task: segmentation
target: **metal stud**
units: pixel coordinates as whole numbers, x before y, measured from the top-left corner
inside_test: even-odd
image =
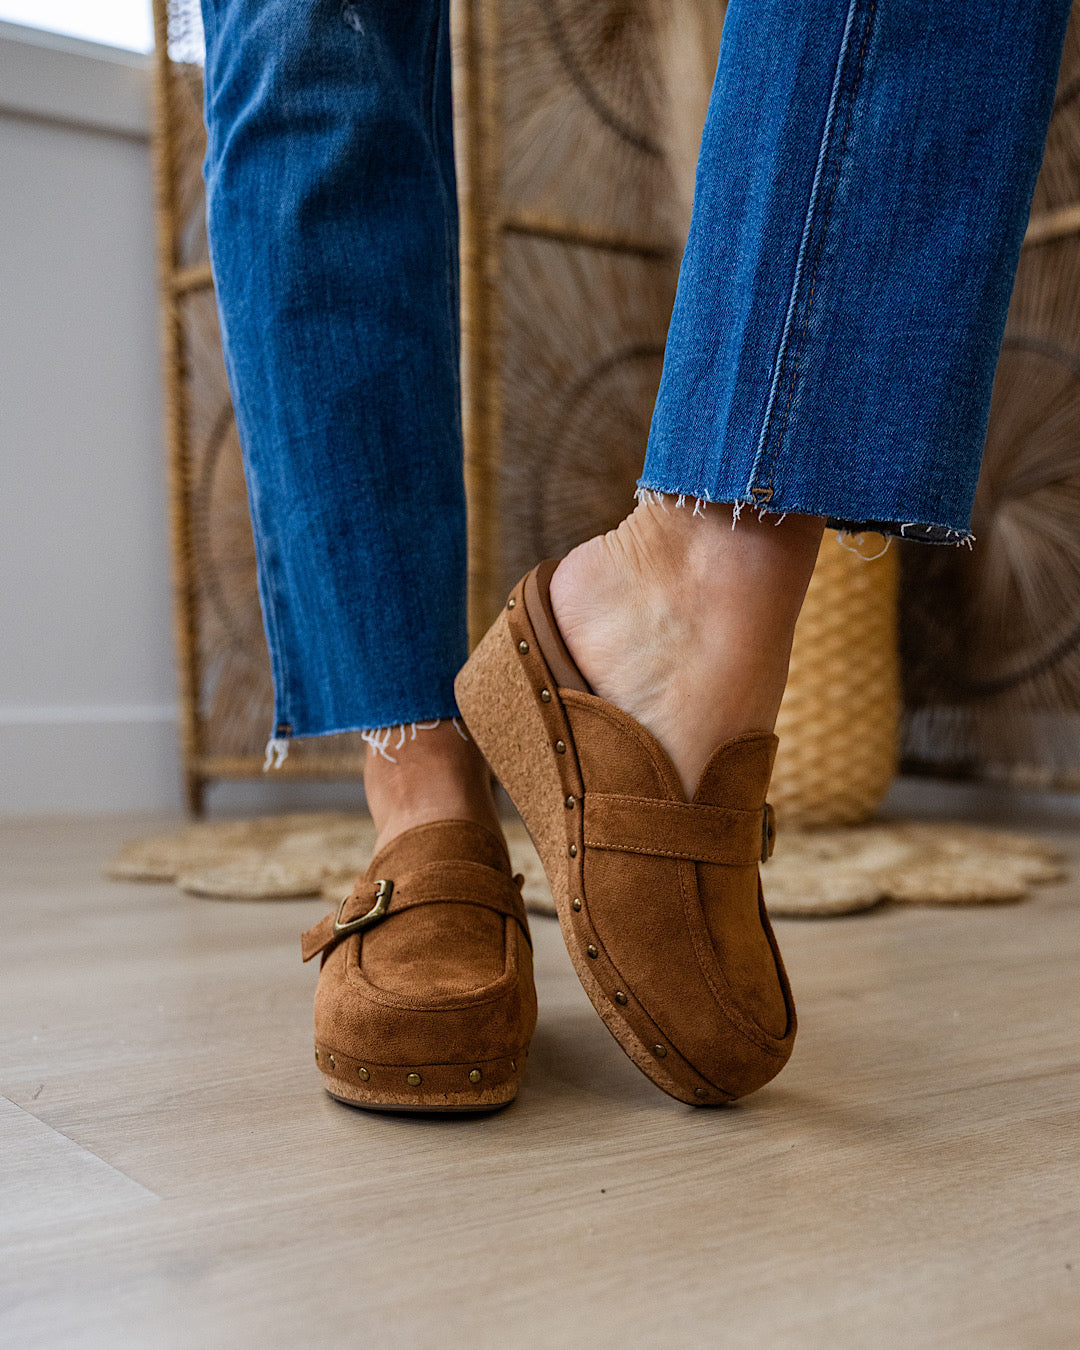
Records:
[[[627,995],[622,990],[616,991],[614,996],[616,1003],[622,1006],[627,1005],[628,1001]]]
[[[574,808],[575,802],[573,795],[568,795],[565,800],[564,806],[565,804],[566,809],[571,810]]]
[[[653,1045],[653,1053],[658,1058],[662,1058],[666,1056],[667,1050],[665,1046],[659,1044]]]
[[[572,901],[572,907],[575,912],[580,912],[582,908],[582,902],[580,898],[576,897]]]
[[[704,1088],[699,1087],[695,1089],[694,1095],[699,1099],[707,1099],[709,1095],[708,1091]]]
[[[529,652],[529,643],[523,639],[518,642],[518,649],[520,653],[525,654]]]
[[[468,1075],[469,1081],[475,1084],[480,1082],[482,1077],[480,1069],[472,1069]]]
[[[409,1073],[406,1080],[409,1085],[415,1087],[421,1085],[422,1079],[420,1075],[416,1073]]]
[[[507,603],[507,608],[512,611],[516,605],[516,600],[514,597],[510,597]]]
[[[545,688],[540,691],[540,697],[542,702],[547,703],[551,703],[551,694],[549,690]]]
[[[594,959],[598,957],[598,948],[593,944],[589,944],[586,949],[589,957]]]
[[[510,1063],[512,1071],[516,1071],[517,1066],[516,1059],[511,1059]]]
[[[329,1066],[332,1070],[336,1068],[336,1064],[334,1055],[330,1054],[328,1060]]]
[[[315,1060],[317,1063],[319,1062],[320,1054],[318,1047],[316,1047],[314,1052]]]
[[[565,754],[566,750],[566,746],[564,741],[560,739],[556,740],[554,747],[557,754]]]
[[[569,856],[573,858],[577,856],[577,848],[576,844],[570,844],[568,852],[569,852]]]
[[[359,1079],[365,1082],[369,1080],[370,1074],[366,1068],[360,1067],[357,1071]]]

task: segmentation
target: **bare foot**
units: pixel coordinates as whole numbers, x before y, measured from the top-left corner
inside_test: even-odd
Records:
[[[732,507],[713,503],[697,515],[666,497],[664,506],[643,500],[615,531],[593,538],[567,554],[550,583],[552,604],[563,637],[582,674],[597,694],[636,718],[657,738],[673,762],[688,798],[692,796],[706,762],[719,744],[743,732],[773,730],[785,686],[794,627],[816,559],[824,524],[821,518],[793,515],[760,519],[747,510],[732,529]]]
[[[501,837],[501,827],[492,792],[490,770],[470,736],[467,740],[452,721],[444,720],[437,727],[419,726],[413,736],[410,724],[405,726],[403,739],[396,729],[391,732],[382,754],[369,744],[364,775],[366,797],[377,832],[376,851],[405,830],[418,825],[445,820],[469,820],[486,826]]]

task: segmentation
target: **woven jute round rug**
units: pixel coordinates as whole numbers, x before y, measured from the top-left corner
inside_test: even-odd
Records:
[[[878,823],[855,827],[800,832],[782,831],[775,856],[762,868],[766,902],[773,917],[833,916],[863,911],[886,902],[939,905],[1003,903],[1025,899],[1032,885],[1064,878],[1063,855],[1042,841],[1026,836],[951,823]],[[335,905],[370,860],[375,831],[369,818],[341,813],[305,813],[195,824],[168,834],[127,843],[108,867],[113,879],[174,882],[187,893],[222,900],[282,900],[320,895]],[[506,823],[513,868],[525,876],[523,892],[529,910],[553,915],[554,908],[540,862],[520,821]]]

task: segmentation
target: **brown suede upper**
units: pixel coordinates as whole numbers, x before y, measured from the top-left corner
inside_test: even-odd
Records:
[[[507,611],[510,638],[532,689],[547,744],[546,754],[567,797],[558,827],[565,831],[566,903],[560,911],[565,936],[587,989],[611,1030],[642,1066],[641,1049],[658,1060],[657,1081],[688,1101],[741,1097],[771,1079],[789,1058],[796,1030],[795,1007],[761,895],[758,864],[772,849],[772,817],[765,796],[778,741],[772,734],[745,734],[719,747],[709,759],[690,803],[664,749],[638,721],[589,691],[558,636],[547,588],[555,563],[542,566],[516,588]]]
[[[482,826],[463,820],[418,826],[393,839],[374,859],[337,915],[330,915],[303,936],[304,960],[321,952],[323,959],[315,1002],[315,1033],[321,1068],[332,1054],[334,1071],[367,1075],[362,1081],[373,1086],[384,1069],[395,1092],[401,1088],[405,1070],[420,1069],[425,1083],[450,1084],[439,1090],[458,1091],[459,1067],[476,1067],[486,1088],[519,1070],[535,1025],[536,1007],[528,926],[520,892],[503,841]],[[334,920],[346,925],[374,908],[379,882],[392,883],[385,913],[359,932],[335,938]]]
[[[709,760],[692,803],[688,804],[670,760],[646,730],[616,707],[593,696],[566,691],[562,693],[584,782],[582,876],[589,918],[613,964],[682,1053],[715,1085],[728,1091],[744,1037],[761,1050],[778,1052],[789,1026],[789,1006],[760,899],[758,867],[761,857],[766,788],[776,747],[774,736],[743,736],[720,747]],[[619,811],[618,830],[611,830],[610,795],[627,804]]]

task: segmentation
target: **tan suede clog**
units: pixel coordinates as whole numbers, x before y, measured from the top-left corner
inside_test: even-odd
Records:
[[[328,1092],[338,1099],[366,1108],[407,1111],[482,1111],[507,1104],[518,1092],[536,1019],[531,946],[519,878],[513,878],[504,842],[485,827],[462,820],[420,825],[401,834],[380,851],[339,908],[302,936],[303,960],[323,955],[315,1002],[315,1058]]]
[[[709,759],[690,803],[666,752],[635,719],[591,693],[560,636],[547,589],[558,562],[549,560],[518,583],[501,614],[457,678],[456,693],[467,726],[513,800],[534,840],[553,892],[564,938],[579,978],[600,1016],[630,1058],[664,1091],[692,1105],[719,1104],[748,1094],[775,1077],[790,1056],[796,1032],[795,1010],[782,960],[763,904],[758,864],[773,848],[772,813],[764,800],[777,744],[772,734],[745,734],[719,747]]]

